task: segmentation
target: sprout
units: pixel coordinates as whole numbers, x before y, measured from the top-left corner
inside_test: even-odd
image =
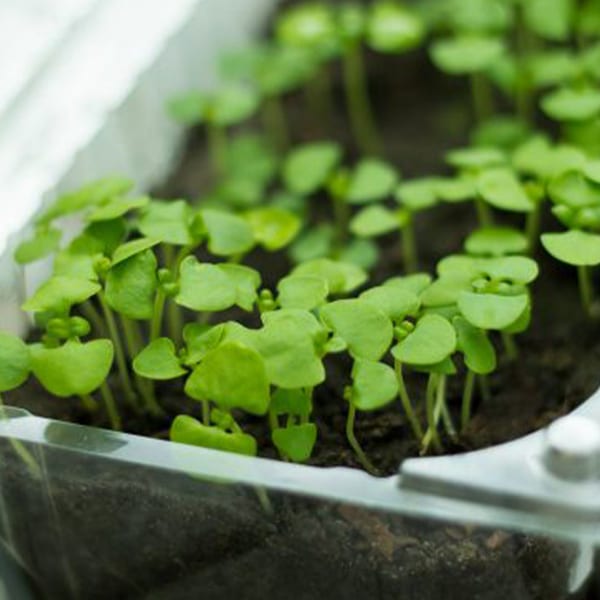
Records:
[[[558,121],[588,121],[600,114],[600,91],[593,88],[583,88],[579,89],[567,88],[561,88],[543,97],[541,103],[542,108],[547,115]]]

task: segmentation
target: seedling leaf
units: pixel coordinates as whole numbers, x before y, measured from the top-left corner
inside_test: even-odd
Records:
[[[363,358],[376,361],[380,359],[389,348],[393,335],[392,321],[380,310],[365,300],[359,299],[349,299],[336,301],[325,306],[320,309],[320,316],[325,325],[331,329],[348,344],[349,352],[356,358]]]
[[[15,260],[20,264],[26,264],[37,261],[55,252],[59,247],[62,234],[60,230],[51,228],[43,228],[37,230],[32,238],[24,241],[17,247],[14,256]]]
[[[393,211],[381,205],[372,205],[364,208],[355,215],[350,223],[350,228],[351,232],[358,236],[367,238],[380,236],[395,231],[399,231],[402,226],[405,225],[409,217],[404,211]]]
[[[154,340],[142,350],[133,360],[133,369],[140,376],[155,380],[168,380],[176,378],[186,374],[186,370],[181,367],[179,359],[176,353],[175,346],[171,340],[167,338],[159,338]]]
[[[274,444],[283,456],[287,457],[294,462],[300,463],[306,461],[311,456],[317,437],[317,429],[314,423],[304,423],[306,424],[294,425],[284,428],[278,428],[272,431],[272,439]]]
[[[458,299],[458,306],[465,319],[477,328],[488,330],[504,330],[513,324],[519,319],[530,303],[527,294],[508,296],[486,293],[477,293],[462,291]]]
[[[402,363],[420,366],[432,365],[440,362],[447,358],[455,351],[457,342],[455,330],[447,319],[441,316],[433,314],[427,314],[419,319],[414,330],[403,340],[392,348],[393,357]]]
[[[464,355],[465,364],[468,368],[476,373],[484,375],[493,372],[496,367],[496,354],[494,348],[486,334],[483,330],[473,326],[471,323],[461,316],[457,316],[452,320],[457,333],[457,347]]]
[[[186,352],[182,361],[187,366],[193,366],[200,362],[206,355],[210,351],[217,347],[222,340],[225,332],[225,324],[220,324],[213,326],[196,323],[189,323],[184,326],[183,332],[183,336],[186,346]]]
[[[591,119],[600,114],[600,91],[592,88],[573,89],[567,88],[561,88],[544,96],[541,101],[541,106],[544,112],[553,119],[560,121],[586,121]]]
[[[295,415],[304,417],[308,417],[312,411],[312,403],[311,396],[301,389],[296,389],[286,390],[280,388],[274,392],[271,401],[270,409],[274,414],[279,415],[285,414],[288,415]]]
[[[28,346],[19,338],[6,333],[0,332],[0,393],[4,392],[17,388],[27,380],[31,369],[31,359]]]
[[[519,181],[511,170],[506,168],[495,168],[484,171],[479,175],[477,185],[478,191],[486,202],[495,207],[506,211],[523,212],[530,212],[534,209],[534,204]]]
[[[231,277],[216,265],[205,263],[199,263],[195,257],[190,256],[183,260],[180,267],[179,292],[175,298],[177,304],[193,310],[214,312],[224,310],[232,306],[236,303],[238,295],[236,284],[232,281]]]
[[[251,225],[244,218],[218,210],[206,209],[200,212],[206,229],[208,234],[208,247],[211,253],[218,256],[232,256],[246,253],[254,246],[254,237]]]
[[[462,74],[469,74],[483,71],[502,56],[505,50],[504,44],[499,38],[470,35],[463,35],[456,37],[437,41],[431,46],[430,53],[432,59],[436,66],[446,73],[457,75]]]
[[[88,280],[62,276],[53,276],[40,286],[33,296],[24,303],[22,307],[24,311],[40,312],[51,311],[59,313],[68,311],[71,306],[83,302],[96,294],[102,287],[98,284]]]
[[[394,370],[383,363],[364,360],[356,360],[352,372],[353,383],[351,392],[350,401],[358,410],[365,411],[376,410],[385,406],[394,400],[398,393],[398,383]]]
[[[385,53],[399,53],[412,49],[420,44],[425,34],[424,24],[418,15],[395,2],[387,1],[380,1],[373,5],[368,21],[367,40],[370,46],[377,51]]]
[[[134,198],[126,198],[118,197],[113,199],[107,203],[96,208],[86,216],[86,221],[93,222],[110,221],[118,218],[133,210],[143,208],[149,203],[150,199],[146,196]]]
[[[389,164],[383,161],[375,159],[365,159],[359,163],[352,173],[349,180],[345,198],[351,204],[363,204],[383,199],[391,194],[392,190],[398,179],[395,169]]]
[[[185,386],[185,392],[191,397],[199,401],[209,400],[214,402],[222,409],[228,411],[234,408],[240,408],[252,414],[261,415],[265,414],[269,405],[269,384],[264,362],[258,352],[239,343],[226,341],[206,355],[204,359],[194,370],[187,380]]]
[[[189,245],[194,241],[190,231],[190,225],[192,218],[190,206],[185,200],[163,201],[153,200],[143,210],[139,220],[138,227],[141,233],[145,236],[165,243],[177,245]]]
[[[46,348],[40,344],[31,345],[31,363],[33,374],[50,393],[60,397],[68,397],[74,395],[85,395],[93,392],[104,382],[109,373],[113,360],[113,346],[110,340],[98,339],[86,343],[70,340],[58,348]]]
[[[252,456],[256,456],[257,452],[257,444],[255,439],[251,435],[244,433],[233,433],[227,432],[215,426],[207,426],[192,417],[185,415],[179,415],[174,420],[170,430],[170,439],[174,442],[198,446],[215,450],[221,450],[238,454]]]
[[[160,243],[159,239],[139,238],[134,240],[127,242],[116,249],[112,258],[112,266],[114,267],[123,262],[140,253],[142,253]]]
[[[269,207],[264,207],[250,211],[245,215],[252,229],[255,241],[269,251],[276,251],[286,246],[295,238],[299,231],[301,226],[301,221],[299,217],[288,211],[279,208]]]
[[[526,252],[528,247],[528,241],[526,236],[519,230],[508,227],[483,227],[472,232],[465,241],[465,249],[469,254],[479,256],[493,256],[497,257],[512,254],[518,254]]]
[[[303,196],[308,196],[315,192],[324,185],[340,161],[342,156],[340,147],[332,142],[317,142],[301,146],[290,153],[285,160],[283,167],[283,178],[287,188],[290,192]]]
[[[416,294],[399,286],[386,285],[371,288],[360,295],[360,298],[371,304],[380,310],[390,318],[395,321],[404,319],[407,315],[412,315],[419,309],[420,301]]]
[[[261,277],[257,270],[243,265],[231,264],[220,264],[216,266],[229,277],[236,290],[236,298],[235,303],[244,310],[251,312],[257,297],[257,289],[261,283]]]
[[[323,258],[305,262],[299,265],[292,271],[292,275],[313,276],[320,277],[327,282],[329,293],[335,295],[349,293],[362,285],[367,279],[367,275],[364,270],[352,264]]]
[[[320,277],[295,275],[291,275],[282,279],[278,284],[278,302],[282,308],[310,310],[322,304],[326,301],[329,292],[326,280]]]
[[[542,246],[555,258],[570,265],[579,266],[594,266],[600,264],[600,235],[585,232],[578,230],[572,230],[567,232],[555,233],[546,233],[541,236]]]

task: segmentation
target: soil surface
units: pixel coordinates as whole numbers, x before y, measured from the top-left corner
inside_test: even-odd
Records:
[[[50,451],[45,458],[54,477],[50,488],[43,490],[19,471],[6,471],[2,487],[5,503],[14,510],[16,543],[49,598],[197,598],[344,599],[348,598],[459,599],[566,599],[566,580],[572,555],[571,547],[535,537],[406,519],[339,504],[324,504],[298,498],[272,496],[268,512],[253,490],[199,482],[179,476],[114,465],[108,474],[98,460]],[[519,361],[503,361],[490,380],[491,397],[483,403],[477,395],[473,419],[457,444],[446,440],[448,453],[489,446],[519,437],[543,426],[585,400],[600,385],[600,326],[584,317],[579,302],[575,273],[538,252],[542,275],[533,287],[534,308],[531,329],[518,337]],[[442,156],[447,149],[465,144],[471,119],[466,84],[440,76],[429,64],[425,55],[418,52],[406,60],[369,56],[373,96],[388,155],[407,178],[443,171]],[[346,406],[341,396],[349,368],[343,358],[327,359],[327,382],[315,390],[315,418],[320,434],[310,465],[360,467],[344,436]],[[357,416],[356,435],[381,474],[395,474],[402,459],[419,454],[399,404],[379,412]],[[460,252],[463,239],[476,223],[471,206],[440,206],[420,216],[417,225],[421,266],[429,271],[444,254]],[[205,147],[202,132],[192,132],[179,166],[158,193],[163,197],[199,197],[207,184]],[[7,403],[25,408],[35,414],[93,425],[105,425],[102,414],[88,415],[76,401],[50,398],[33,382],[6,396]],[[171,417],[182,412],[199,415],[199,407],[172,385],[160,385],[157,392],[168,415],[162,419],[141,419],[124,411],[126,431],[166,438]],[[352,147],[342,110],[336,110],[329,124],[313,122],[304,112],[302,97],[292,96],[286,104],[296,141],[334,136]],[[384,240],[384,259],[374,274],[374,283],[402,272],[398,241],[393,236]],[[256,252],[249,262],[266,273],[265,285],[270,286],[291,267],[284,257],[273,258]],[[244,427],[259,438],[261,456],[275,457],[264,420],[248,419]],[[462,375],[449,381],[449,404],[455,411],[460,403]],[[421,376],[411,375],[408,383],[415,401],[424,388]],[[27,535],[35,530],[35,545]]]

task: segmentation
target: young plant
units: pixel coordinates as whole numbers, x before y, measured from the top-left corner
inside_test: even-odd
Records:
[[[390,195],[396,183],[398,176],[394,168],[385,162],[375,159],[366,159],[359,162],[353,170],[341,167],[341,151],[337,145],[327,142],[319,142],[301,146],[288,155],[283,166],[283,179],[287,189],[292,193],[302,197],[308,197],[321,190],[326,191],[332,203],[335,223],[332,237],[329,228],[321,229],[324,240],[323,247],[324,254],[345,260],[358,260],[358,264],[366,268],[371,267],[378,254],[368,247],[365,255],[364,245],[356,242],[348,242],[351,206],[376,203]],[[314,237],[314,232],[308,232],[309,236]],[[355,253],[355,247],[361,251]]]
[[[189,92],[173,99],[169,104],[169,112],[177,121],[187,126],[202,124],[206,126],[208,140],[209,152],[214,173],[220,175],[224,174],[228,142],[227,135],[227,128],[243,122],[255,113],[259,105],[260,98],[257,92],[249,86],[229,84],[214,92]]]
[[[542,245],[552,256],[560,261],[577,267],[580,293],[582,305],[588,315],[595,316],[594,297],[590,271],[590,267],[600,264],[600,189],[594,161],[584,164],[583,170],[570,170],[554,178],[550,183],[548,188],[550,197],[554,205],[552,210],[554,214],[569,230],[558,233],[544,233],[541,237]]]

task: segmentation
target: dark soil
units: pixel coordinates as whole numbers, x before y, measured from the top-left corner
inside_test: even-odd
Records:
[[[108,473],[100,460],[51,450],[43,457],[51,475],[50,488],[40,489],[36,483],[9,469],[1,481],[4,500],[15,516],[13,531],[17,544],[48,598],[149,598],[338,599],[558,599],[567,597],[566,580],[572,553],[569,547],[540,538],[412,520],[349,506],[273,495],[271,514],[264,511],[253,490],[199,481],[148,469],[112,464]],[[530,330],[518,338],[520,357],[516,363],[503,362],[490,381],[491,400],[475,403],[473,420],[457,444],[447,443],[449,453],[480,448],[519,437],[543,426],[585,400],[599,386],[600,327],[582,316],[573,270],[559,266],[540,251],[541,277],[534,287],[534,317]],[[388,153],[406,178],[440,171],[444,150],[464,144],[470,119],[465,87],[459,82],[446,80],[430,67],[424,55],[418,54],[405,61],[371,57],[373,94]],[[320,434],[311,465],[359,467],[344,435],[346,408],[341,393],[349,370],[340,358],[327,361],[328,381],[315,391],[315,418]],[[383,474],[394,474],[402,460],[419,452],[399,405],[376,413],[358,416],[356,432],[366,452]],[[431,270],[440,257],[460,250],[463,239],[475,223],[470,207],[446,206],[423,215],[418,224],[422,267]],[[34,382],[7,397],[7,403],[24,407],[37,415],[103,426],[102,415],[88,415],[75,400],[49,399]],[[159,195],[197,197],[207,184],[203,137],[194,131],[178,167]],[[181,412],[198,415],[198,407],[172,386],[161,386],[158,393],[169,417],[148,421],[126,414],[126,430],[165,438],[172,416]],[[323,124],[310,122],[300,111],[301,99],[293,97],[288,105],[297,140],[323,138]],[[249,260],[267,274],[265,284],[271,285],[290,268],[286,260],[255,254]],[[385,241],[385,259],[374,275],[376,281],[401,272],[401,258],[394,238]],[[274,457],[263,420],[249,420],[244,427],[259,438],[262,456]],[[351,147],[341,109],[328,130]],[[460,375],[449,385],[450,404],[458,407],[461,390]],[[416,400],[424,383],[416,374],[408,381]]]

